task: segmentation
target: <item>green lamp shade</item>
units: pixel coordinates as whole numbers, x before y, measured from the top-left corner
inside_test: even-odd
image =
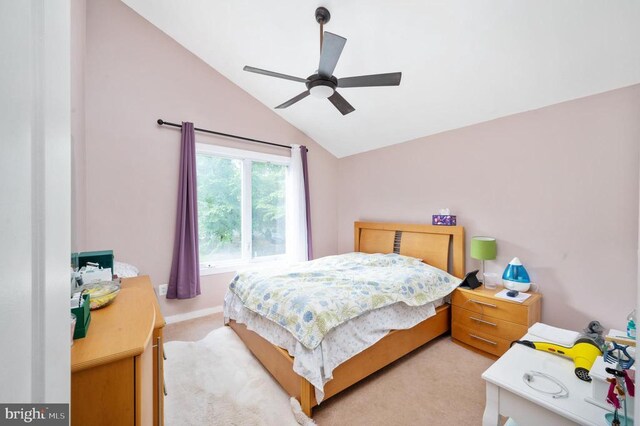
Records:
[[[497,248],[496,239],[491,237],[478,236],[472,237],[471,244],[471,249],[470,256],[475,259],[482,260],[491,260],[496,259],[497,252]]]

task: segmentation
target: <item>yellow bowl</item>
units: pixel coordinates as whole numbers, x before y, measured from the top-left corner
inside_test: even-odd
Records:
[[[83,286],[82,290],[86,293],[90,294],[90,309],[93,310],[101,308],[106,306],[113,302],[120,290],[120,286],[115,282],[103,282],[101,283],[91,284]]]

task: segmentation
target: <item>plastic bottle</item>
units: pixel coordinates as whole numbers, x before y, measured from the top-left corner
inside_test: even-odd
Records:
[[[636,338],[636,310],[634,309],[627,317],[627,336],[631,338]]]

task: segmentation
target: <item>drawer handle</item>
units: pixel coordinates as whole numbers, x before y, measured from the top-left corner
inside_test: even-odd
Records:
[[[478,340],[488,343],[492,345],[497,345],[497,343],[487,339],[471,334],[469,334],[469,336]]]
[[[498,325],[495,323],[493,323],[488,321],[473,317],[470,317],[470,319],[481,323],[485,324],[495,327]]]
[[[470,301],[477,304],[494,308],[497,308],[497,305],[488,303],[486,302],[479,301],[471,299],[470,300]]]

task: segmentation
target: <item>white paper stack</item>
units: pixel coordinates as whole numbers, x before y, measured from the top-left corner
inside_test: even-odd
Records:
[[[518,303],[522,303],[523,302],[531,296],[530,294],[521,292],[516,296],[514,297],[507,296],[507,293],[511,290],[505,289],[495,294],[495,297],[501,298],[506,300],[513,301]]]
[[[80,273],[82,280],[83,285],[107,281],[111,281],[113,276],[111,268],[97,269],[99,268],[91,268],[87,267],[85,270],[81,270]]]

